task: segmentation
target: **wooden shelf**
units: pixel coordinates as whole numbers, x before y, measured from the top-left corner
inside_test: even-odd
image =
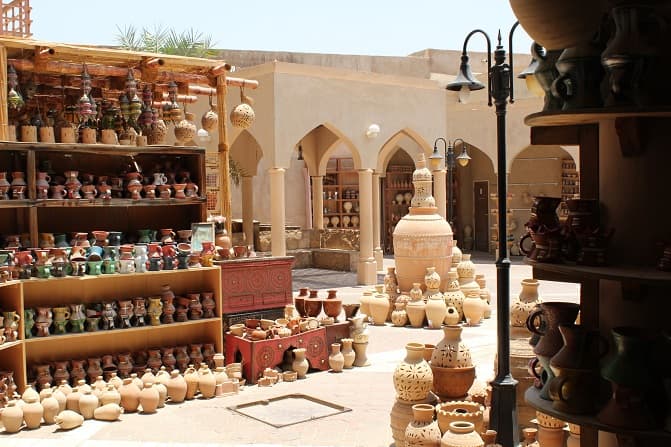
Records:
[[[627,266],[591,266],[571,265],[555,263],[545,263],[537,262],[525,257],[524,262],[533,266],[535,278],[567,282],[579,283],[586,280],[597,280],[602,279],[619,281],[624,282],[628,281],[646,284],[658,285],[667,287],[671,286],[671,272],[666,272],[658,270],[653,267]]]
[[[206,202],[206,197],[194,197],[192,198],[178,199],[174,198],[166,199],[159,198],[134,200],[129,198],[95,199],[46,199],[31,201],[25,201],[30,203],[27,206],[33,205],[39,207],[125,207],[148,206],[172,206],[201,205]]]
[[[16,142],[0,141],[0,151],[56,151],[64,153],[81,153],[111,155],[134,156],[141,154],[162,155],[182,155],[205,154],[205,148],[193,146],[179,146],[161,145],[139,146],[110,145],[104,144],[85,144],[22,142]]]
[[[22,343],[22,340],[15,340],[17,341],[10,342],[6,342],[0,345],[0,351],[1,351],[12,348],[18,346],[20,347]]]
[[[527,116],[524,121],[527,126],[558,126],[588,124],[596,123],[602,120],[631,117],[671,117],[671,108],[667,107],[662,107],[651,109],[619,108],[615,107],[611,108],[585,109],[580,110],[568,111],[539,112]]]
[[[595,415],[583,415],[571,414],[559,411],[553,408],[551,401],[540,398],[540,391],[530,386],[525,392],[524,396],[525,400],[529,405],[537,410],[566,422],[596,429],[603,431],[638,437],[653,437],[666,440],[667,443],[671,442],[671,432],[667,432],[662,430],[633,430],[607,424],[600,422]]]
[[[0,208],[10,209],[19,208],[27,208],[32,206],[33,202],[30,200],[18,200],[11,199],[7,200],[0,200]]]

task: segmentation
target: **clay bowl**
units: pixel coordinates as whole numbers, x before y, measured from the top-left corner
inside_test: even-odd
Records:
[[[261,329],[266,331],[270,329],[275,323],[275,321],[274,320],[266,319],[260,319],[260,325]]]
[[[239,324],[234,324],[229,327],[229,329],[230,333],[236,336],[242,337],[245,332],[245,325],[241,323],[237,323]]]
[[[360,303],[349,303],[347,304],[342,304],[342,307],[345,313],[345,317],[347,318],[351,318],[355,316],[359,310],[360,306]]]
[[[246,327],[251,329],[255,329],[260,326],[260,319],[252,318],[248,318],[250,319],[246,319],[244,324],[245,324]]]
[[[459,398],[465,398],[475,379],[475,366],[465,367],[448,368],[431,365],[433,373],[433,384],[432,391],[441,398],[441,401],[452,400]]]

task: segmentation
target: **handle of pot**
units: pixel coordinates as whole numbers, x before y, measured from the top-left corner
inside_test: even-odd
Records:
[[[549,385],[548,392],[549,395],[552,400],[566,402],[569,398],[568,393],[564,393],[564,386],[568,378],[563,376],[558,376],[553,378]]]
[[[527,251],[524,247],[524,242],[526,239],[531,237],[531,235],[528,231],[525,235],[520,238],[518,245],[521,252],[526,256],[528,256],[533,249],[533,241],[532,243],[532,247],[528,250]]]
[[[571,98],[575,95],[575,82],[569,74],[563,74],[556,78],[553,82],[551,86],[551,92],[555,97],[565,101]]]
[[[541,375],[538,371],[539,358],[535,357],[528,362],[528,366],[527,368],[529,373],[536,378],[540,380],[542,379]]]
[[[526,326],[528,330],[536,334],[542,336],[546,334],[540,330],[540,321],[538,327],[534,323],[536,319],[540,319],[542,316],[542,309],[537,309],[532,311],[526,321]]]

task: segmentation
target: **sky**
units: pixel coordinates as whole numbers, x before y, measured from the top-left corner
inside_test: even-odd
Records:
[[[117,44],[118,27],[132,25],[138,29],[164,27],[180,32],[192,28],[212,37],[215,48],[238,50],[261,50],[294,52],[404,56],[423,49],[461,49],[466,36],[472,29],[483,29],[490,37],[494,48],[497,32],[501,28],[506,50],[509,30],[516,20],[507,0],[340,0],[336,1],[314,0],[199,0],[146,0],[83,1],[79,0],[32,0],[32,32],[35,39],[55,42],[110,45]],[[515,53],[529,53],[531,41],[522,28],[515,30],[513,45]],[[476,34],[469,42],[468,50],[479,51],[486,49],[485,38]]]

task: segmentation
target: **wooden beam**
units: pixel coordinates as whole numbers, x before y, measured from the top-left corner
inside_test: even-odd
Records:
[[[227,131],[227,117],[226,98],[227,90],[226,75],[222,74],[216,78],[217,108],[217,112],[219,117],[218,124],[218,147],[219,163],[220,181],[221,183],[219,192],[220,210],[221,215],[226,218],[226,230],[230,236],[232,233],[232,222],[231,199],[229,171],[229,151]]]
[[[5,45],[0,45],[0,119],[0,140],[4,141],[8,141],[8,113],[7,96],[8,90],[7,67],[7,54]]]

